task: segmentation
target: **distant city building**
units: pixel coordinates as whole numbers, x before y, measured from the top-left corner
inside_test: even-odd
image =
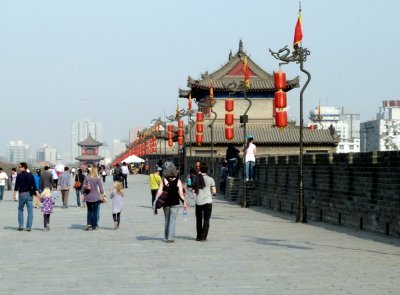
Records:
[[[318,116],[322,119],[317,123],[317,126],[327,130],[331,126],[333,126],[340,138],[340,141],[337,148],[337,152],[339,153],[360,152],[360,114],[345,113],[344,108],[330,107],[318,107],[310,111],[310,118],[317,118]]]
[[[125,142],[115,139],[117,140],[113,140],[113,149],[112,158],[113,158],[118,155],[125,151],[127,148],[127,144]]]
[[[138,138],[137,137],[138,132],[141,132],[143,128],[139,127],[133,127],[135,128],[130,128],[129,131],[129,143],[131,143]]]
[[[103,157],[105,159],[100,161],[100,164],[107,164],[111,163],[112,160],[110,148],[109,146],[100,146],[99,149],[99,155]]]
[[[373,120],[361,123],[360,131],[361,149],[362,152],[380,151],[389,151],[400,150],[400,100],[385,100],[379,110],[376,116],[376,120]]]
[[[10,142],[6,147],[6,157],[7,161],[12,163],[27,162],[29,161],[29,146],[28,144],[24,144],[22,140],[18,140],[16,141],[10,141]]]
[[[79,121],[74,121],[72,124],[71,150],[71,154],[72,162],[75,162],[76,157],[80,156],[82,151],[80,146],[78,146],[78,143],[84,140],[90,136],[94,139],[99,142],[103,142],[102,129],[102,123],[93,121],[89,119]]]
[[[42,148],[38,149],[36,155],[36,160],[39,162],[46,162],[54,164],[57,162],[57,151],[55,147],[48,146],[47,144],[44,144]]]

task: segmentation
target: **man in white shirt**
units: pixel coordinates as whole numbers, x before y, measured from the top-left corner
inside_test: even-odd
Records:
[[[121,168],[122,172],[122,180],[124,188],[128,188],[127,183],[127,178],[129,174],[129,170],[127,166],[126,162],[123,162],[123,164]]]
[[[56,170],[55,167],[52,167],[51,172],[53,179],[54,188],[57,188],[58,180],[58,175]]]
[[[8,176],[7,175],[0,166],[0,201],[4,200],[3,199],[4,191],[6,183],[6,180],[8,180]]]

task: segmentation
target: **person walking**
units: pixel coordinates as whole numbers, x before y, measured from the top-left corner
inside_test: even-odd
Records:
[[[85,176],[83,173],[82,169],[78,168],[76,171],[76,173],[74,181],[75,181],[74,186],[76,193],[77,202],[77,206],[83,208],[85,207],[85,202],[83,199],[81,205],[81,193],[83,184],[85,177]]]
[[[236,168],[239,156],[239,152],[240,153],[238,149],[234,147],[233,143],[228,143],[228,147],[226,153],[226,159],[228,166],[228,176],[231,177],[235,177],[236,173]]]
[[[89,174],[85,178],[83,183],[82,190],[86,202],[87,210],[87,223],[86,230],[98,230],[98,221],[100,198],[100,193],[103,194],[104,190],[101,179],[98,174],[98,170],[96,166],[93,166]]]
[[[150,186],[152,198],[152,200],[151,204],[153,205],[156,196],[159,188],[160,187],[161,179],[160,173],[162,170],[162,168],[157,166],[156,171],[149,176],[150,180]]]
[[[107,172],[105,167],[103,167],[101,173],[103,181],[104,184],[106,181]]]
[[[122,182],[122,171],[120,165],[117,163],[113,170],[113,182],[118,181]]]
[[[8,181],[8,175],[4,172],[2,168],[0,166],[0,203],[3,199],[5,186],[6,184],[7,179]]]
[[[196,176],[204,179],[205,186],[199,190],[196,199],[196,213],[195,211],[196,219],[196,228],[197,234],[196,241],[206,241],[207,239],[209,228],[209,224],[212,211],[212,196],[216,194],[216,190],[215,183],[214,179],[207,175],[208,169],[208,164],[203,162],[200,166],[200,173]]]
[[[11,176],[12,192],[14,192],[14,191],[16,180],[17,175],[16,168],[12,168]],[[16,194],[16,198],[14,200],[16,203],[18,200],[18,191]]]
[[[42,191],[40,184],[41,174],[41,169],[36,169],[36,174],[34,174],[34,176],[36,187],[39,193],[43,192]],[[40,196],[35,196],[34,199],[34,207],[36,208],[40,208],[40,205],[41,201]]]
[[[47,186],[43,191],[40,198],[42,203],[41,208],[41,213],[43,214],[44,222],[44,231],[49,231],[50,229],[50,216],[53,212],[53,208],[55,203],[51,190]]]
[[[64,171],[59,177],[58,181],[58,185],[57,189],[61,191],[63,206],[64,209],[68,208],[68,199],[70,187],[70,176],[69,167],[65,166],[67,167],[64,167]]]
[[[121,168],[122,176],[122,180],[124,187],[124,188],[128,188],[127,181],[128,176],[129,174],[129,170],[127,166],[127,163],[125,162],[123,162],[123,164]]]
[[[248,135],[248,140],[246,145],[243,150],[245,154],[246,176],[246,181],[253,181],[254,179],[254,168],[255,164],[256,146],[254,143],[254,140],[252,135]]]
[[[49,188],[51,191],[54,186],[53,178],[51,173],[49,171],[49,167],[45,165],[43,173],[41,173],[40,180],[40,187],[43,191],[45,188]]]
[[[57,188],[58,182],[58,178],[59,178],[56,170],[54,166],[53,166],[51,170],[51,172],[53,180],[53,187],[56,188]]]
[[[13,199],[16,200],[16,196],[17,192],[19,195],[18,202],[19,200],[18,213],[18,231],[22,231],[24,222],[24,208],[26,205],[28,214],[26,226],[25,230],[29,232],[31,231],[33,220],[33,195],[39,195],[35,183],[34,178],[32,174],[27,172],[28,166],[26,162],[20,162],[19,167],[20,172],[17,176],[13,194]]]
[[[114,190],[111,190],[110,198],[112,201],[112,212],[114,224],[114,229],[119,230],[121,214],[122,209],[123,205],[123,199],[124,195],[123,191],[123,187],[121,182],[115,182],[114,185]]]
[[[165,201],[163,209],[165,218],[164,233],[165,241],[168,243],[174,242],[175,234],[175,228],[177,215],[179,210],[179,205],[181,201],[186,210],[187,206],[184,196],[183,191],[183,186],[181,180],[176,177],[178,173],[175,165],[171,162],[167,162],[165,165],[163,178],[156,196],[157,198],[161,195],[163,191],[168,192],[168,196]]]

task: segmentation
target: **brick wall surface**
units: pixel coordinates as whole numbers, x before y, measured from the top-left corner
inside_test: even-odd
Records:
[[[390,152],[359,153],[351,154],[328,154],[304,155],[304,191],[307,214],[307,218],[324,222],[372,231],[393,236],[400,237],[400,152]],[[272,156],[256,159],[256,178],[254,182],[247,185],[247,198],[250,206],[260,206],[291,214],[296,214],[298,204],[299,156]],[[243,199],[242,163],[239,163],[237,178],[228,178],[225,199],[241,203]],[[218,184],[222,158],[215,158],[214,163],[216,173],[213,176]],[[194,159],[188,158],[186,163],[192,166]],[[212,165],[209,158],[200,158],[201,161],[205,161]]]

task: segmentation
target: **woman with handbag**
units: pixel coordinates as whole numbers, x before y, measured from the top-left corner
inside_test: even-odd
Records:
[[[175,166],[172,162],[167,162],[164,169],[163,178],[156,196],[158,200],[162,194],[164,198],[164,203],[163,208],[165,219],[165,227],[164,231],[165,241],[168,243],[174,242],[176,220],[179,209],[180,202],[182,202],[185,209],[188,208],[184,197],[183,188],[182,182],[177,177],[178,172]],[[157,203],[157,200],[154,202]]]
[[[86,201],[87,211],[87,223],[86,230],[98,230],[98,212],[99,206],[101,202],[101,195],[104,195],[104,191],[101,179],[99,175],[97,166],[93,166],[91,169],[89,174],[85,177],[82,188],[82,191],[84,195],[84,200]]]
[[[75,175],[75,180],[74,187],[76,191],[77,202],[77,206],[80,207],[84,208],[85,206],[85,201],[83,200],[81,206],[81,193],[82,187],[85,177],[83,173],[82,169],[78,168],[77,171],[77,173]]]

